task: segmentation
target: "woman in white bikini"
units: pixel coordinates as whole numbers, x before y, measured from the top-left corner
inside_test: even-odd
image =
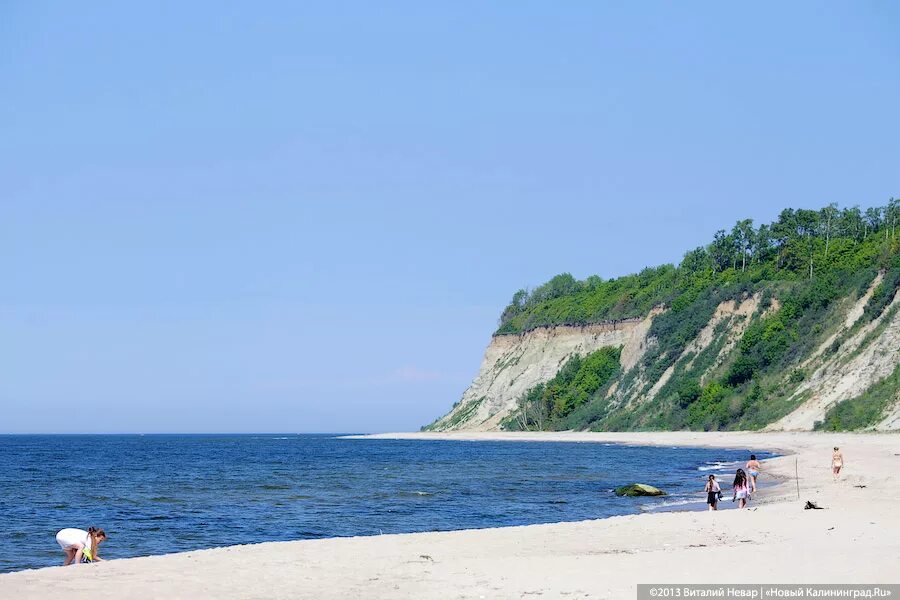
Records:
[[[756,485],[757,478],[761,469],[761,465],[754,454],[751,454],[750,459],[745,466],[751,487],[752,493],[756,493],[757,489],[757,483]]]
[[[832,464],[833,479],[836,483],[839,479],[840,472],[844,464],[843,456],[838,447],[833,447]]]
[[[91,562],[103,560],[98,556],[100,543],[107,539],[105,532],[98,528],[91,527],[86,531],[74,528],[61,529],[56,535],[56,539],[66,555],[63,566],[81,563],[83,558]]]

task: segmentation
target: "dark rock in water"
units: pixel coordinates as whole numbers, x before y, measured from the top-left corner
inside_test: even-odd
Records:
[[[615,489],[615,494],[618,496],[626,496],[630,497],[643,496],[663,496],[667,493],[655,487],[644,484],[633,484],[622,486]]]

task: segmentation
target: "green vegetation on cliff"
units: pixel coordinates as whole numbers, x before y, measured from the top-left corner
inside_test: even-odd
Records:
[[[776,222],[755,227],[751,219],[740,221],[729,231],[717,231],[711,244],[687,252],[679,266],[667,265],[644,269],[640,273],[607,280],[595,275],[580,282],[568,273],[558,275],[532,291],[518,290],[501,315],[498,334],[518,333],[546,325],[590,323],[645,315],[655,305],[667,305],[676,311],[687,306],[710,287],[740,283],[757,284],[764,281],[795,281],[833,275],[843,271],[864,268],[875,268],[888,259],[900,225],[900,202],[892,198],[886,207],[839,209],[833,204],[820,210],[784,209]]]
[[[531,390],[519,401],[519,410],[504,421],[504,427],[518,429],[700,429],[759,428],[789,413],[806,398],[791,392],[808,374],[800,365],[841,321],[842,309],[864,293],[879,270],[885,274],[864,309],[859,326],[880,316],[900,287],[900,204],[893,198],[886,207],[838,209],[834,204],[817,211],[785,209],[774,223],[755,227],[751,220],[740,221],[729,231],[718,231],[709,245],[689,251],[678,266],[665,265],[607,281],[595,276],[579,282],[566,273],[531,291],[519,290],[503,312],[497,334],[519,333],[547,325],[588,323],[644,316],[655,306],[666,308],[652,322],[648,337],[652,342],[637,366],[626,373],[614,372],[585,384],[576,377],[593,354],[579,363],[572,358],[554,379]],[[755,312],[720,322],[709,345],[692,354],[685,349],[710,322],[719,304],[732,299],[737,305],[752,298]],[[740,326],[740,335],[724,361],[720,355],[731,329]],[[869,418],[835,413],[825,424],[858,423]],[[622,404],[623,400],[646,397],[656,383],[652,401]],[[897,388],[896,378],[888,379],[878,398]],[[845,339],[837,337],[825,354],[836,352]],[[878,403],[866,400],[853,405],[871,407]],[[616,394],[608,393],[615,377]]]
[[[577,415],[579,409],[589,404],[602,391],[619,369],[620,349],[607,347],[594,352],[582,358],[576,355],[569,359],[556,375],[551,380],[531,388],[519,402],[519,411],[503,423],[504,428],[518,430],[569,429],[570,416]]]

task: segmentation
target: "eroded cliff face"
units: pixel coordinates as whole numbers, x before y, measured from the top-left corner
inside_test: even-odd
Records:
[[[519,398],[531,388],[552,378],[569,358],[575,355],[584,356],[601,348],[610,346],[622,348],[621,361],[624,369],[636,365],[646,347],[646,336],[652,320],[652,314],[645,318],[581,326],[561,326],[537,329],[523,334],[494,336],[488,346],[478,374],[461,399],[449,413],[431,425],[429,429],[437,431],[452,430],[498,430],[501,421],[515,409]]]
[[[743,334],[752,317],[759,308],[760,298],[757,294],[742,299],[740,303],[730,300],[720,303],[709,321],[699,333],[685,348],[677,360],[653,383],[648,392],[639,396],[637,400],[641,402],[653,401],[659,392],[671,378],[677,367],[691,369],[699,355],[708,350],[718,337],[723,337],[723,347],[717,351],[716,362],[702,373],[699,379],[701,383],[723,362]]]
[[[739,340],[750,323],[780,309],[780,304],[775,297],[764,307],[758,294],[720,303],[709,321],[675,361],[656,378],[651,378],[641,358],[657,341],[648,336],[653,319],[665,309],[657,308],[643,318],[581,326],[562,326],[539,328],[522,334],[494,336],[487,349],[478,374],[452,410],[427,428],[433,430],[498,430],[503,420],[516,410],[520,399],[532,388],[553,378],[570,357],[577,355],[583,356],[605,347],[621,347],[619,377],[607,388],[605,397],[613,410],[626,411],[654,402],[674,372],[689,373],[702,383],[722,372],[733,359]],[[783,374],[784,384],[791,392],[788,399],[796,408],[768,426],[771,430],[812,430],[836,404],[858,396],[893,372],[900,360],[900,291],[878,318],[860,326],[859,322],[873,290],[883,280],[880,274],[859,298],[847,298],[835,328],[823,334],[815,350],[795,363],[795,368],[810,374],[803,381],[790,383],[790,369]],[[899,396],[889,405],[884,417],[875,427],[881,430],[900,430],[900,400]]]
[[[890,309],[900,304],[900,291],[889,306],[881,315],[857,331],[841,344],[836,352],[824,359],[823,351],[816,351],[815,358],[804,363],[816,368],[810,378],[799,385],[794,393],[795,398],[805,394],[810,398],[792,412],[768,427],[769,430],[811,430],[835,404],[858,396],[872,386],[892,373],[900,360],[900,311]],[[841,333],[850,330],[863,313],[854,305],[840,330],[827,341],[833,344]],[[881,430],[900,429],[896,405],[884,420],[875,427]]]

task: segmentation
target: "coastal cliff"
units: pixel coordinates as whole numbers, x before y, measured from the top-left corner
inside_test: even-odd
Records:
[[[882,220],[857,221],[858,209],[783,212],[776,223],[755,229],[750,221],[741,221],[729,235],[719,231],[713,244],[690,251],[679,266],[666,265],[609,281],[595,276],[579,282],[566,273],[533,290],[516,292],[487,348],[478,375],[450,411],[423,429],[432,431],[700,429],[833,430],[900,430],[900,240],[896,226],[900,210],[894,200],[881,210]]]
[[[448,414],[431,425],[429,429],[434,431],[455,430],[497,430],[501,423],[516,407],[517,400],[532,387],[555,376],[563,364],[573,356],[584,356],[605,347],[622,347],[622,364],[634,366],[642,354],[652,317],[580,326],[564,326],[543,327],[521,334],[495,335],[488,346],[478,374],[461,399]]]

